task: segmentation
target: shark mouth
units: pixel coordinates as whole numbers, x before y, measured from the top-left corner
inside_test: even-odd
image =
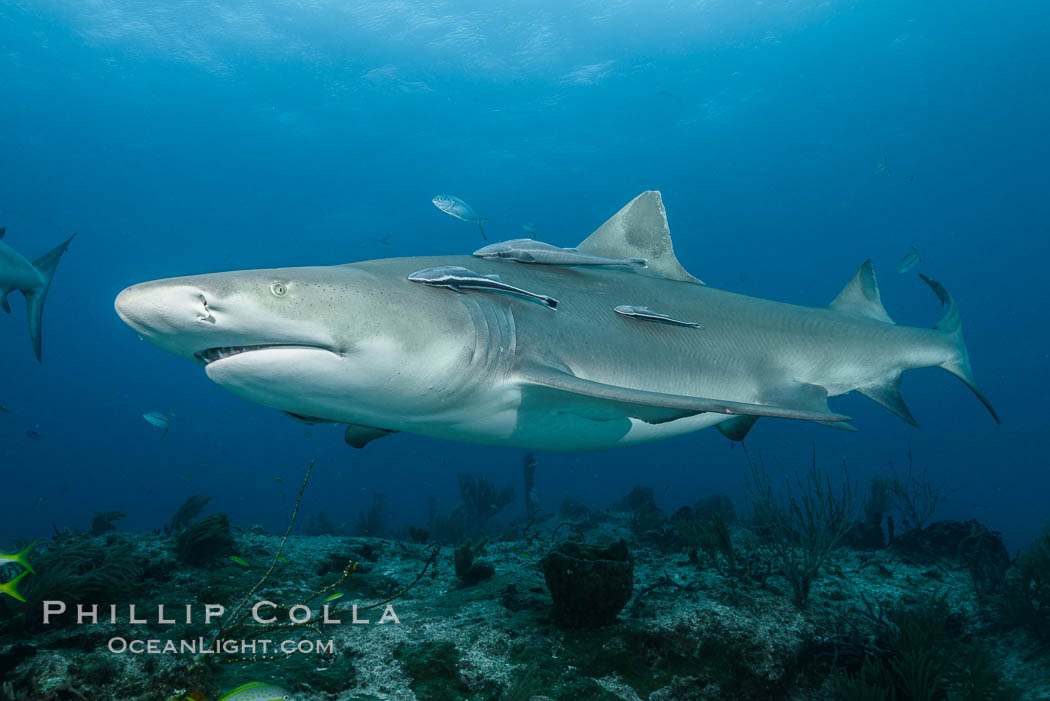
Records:
[[[219,360],[248,352],[275,349],[302,349],[329,350],[319,346],[292,344],[258,344],[254,345],[230,346],[210,348],[194,354],[197,359],[206,366]]]

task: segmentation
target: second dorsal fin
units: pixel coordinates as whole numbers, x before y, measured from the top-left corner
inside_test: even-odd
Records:
[[[576,247],[582,253],[613,258],[645,258],[648,267],[637,271],[643,274],[656,275],[667,279],[704,284],[684,269],[675,257],[662,199],[659,191],[646,191],[631,201]]]
[[[872,263],[870,259],[863,263],[847,284],[829,306],[832,310],[855,316],[863,317],[890,324],[895,323],[888,315],[882,304]]]

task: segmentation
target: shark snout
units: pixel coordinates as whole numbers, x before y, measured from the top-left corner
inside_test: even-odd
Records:
[[[216,319],[210,306],[207,292],[195,285],[162,280],[133,285],[120,292],[116,298],[114,305],[118,316],[142,337],[174,353],[190,356],[201,349],[203,341],[200,336],[215,331]]]

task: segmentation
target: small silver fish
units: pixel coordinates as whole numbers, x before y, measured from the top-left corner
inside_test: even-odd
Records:
[[[621,315],[642,320],[655,322],[678,326],[696,328],[702,328],[701,324],[697,323],[680,320],[664,314],[657,313],[644,306],[621,305],[614,308],[615,312]]]
[[[458,197],[449,195],[437,195],[432,200],[433,204],[439,209],[444,212],[463,221],[474,222],[478,224],[483,239],[487,240],[482,224],[487,219],[478,217],[470,206],[464,201]]]
[[[522,225],[522,229],[528,234],[530,238],[535,239],[536,237],[536,227],[534,223],[530,222],[527,222]]]
[[[641,258],[610,258],[582,253],[574,248],[562,248],[539,241],[528,239],[516,239],[488,245],[474,252],[474,256],[487,259],[509,260],[524,263],[575,266],[624,266],[638,268],[646,268],[646,260]]]
[[[921,260],[917,247],[911,244],[912,251],[905,255],[900,261],[897,268],[897,272],[900,274],[904,274],[916,266]]]
[[[468,289],[506,293],[521,296],[535,300],[555,311],[558,305],[558,300],[545,295],[533,293],[502,282],[498,275],[483,275],[460,266],[440,266],[424,269],[413,273],[408,276],[409,281],[436,287],[446,287],[458,292]]]
[[[888,164],[888,159],[884,156],[882,160],[873,170],[873,174],[878,175],[884,173],[890,176],[893,175],[892,171]]]
[[[171,419],[159,411],[151,411],[142,415],[143,419],[155,427],[163,430],[162,437],[163,439],[166,435],[170,426]]]

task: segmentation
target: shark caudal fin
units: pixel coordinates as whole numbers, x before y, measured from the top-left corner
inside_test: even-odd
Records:
[[[38,361],[42,361],[42,318],[43,306],[56,268],[63,254],[76,234],[33,262],[34,266],[42,276],[44,283],[40,288],[25,292],[30,335],[34,351]]]
[[[942,320],[935,325],[935,329],[947,335],[956,350],[953,356],[939,365],[963,381],[984,405],[996,422],[1000,423],[999,416],[987,398],[977,386],[973,374],[963,336],[961,318],[956,302],[944,286],[920,273],[920,278],[929,285],[947,310]]]

